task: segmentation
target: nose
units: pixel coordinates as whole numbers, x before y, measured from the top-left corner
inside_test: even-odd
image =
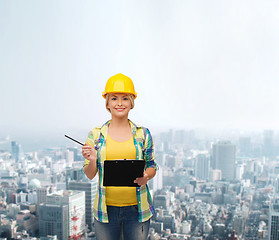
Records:
[[[118,101],[118,104],[116,105],[121,106],[122,104],[122,100],[120,98]]]

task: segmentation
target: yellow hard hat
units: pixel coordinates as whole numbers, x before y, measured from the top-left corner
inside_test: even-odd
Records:
[[[102,94],[103,97],[106,98],[106,94],[111,93],[126,93],[134,95],[134,99],[135,98],[137,97],[137,93],[135,91],[134,86],[132,80],[128,77],[120,73],[117,74],[109,78],[107,82],[105,87],[105,91]]]

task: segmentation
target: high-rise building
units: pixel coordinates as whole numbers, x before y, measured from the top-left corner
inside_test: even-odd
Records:
[[[209,177],[210,157],[206,154],[198,154],[196,158],[195,165],[195,177],[202,180],[207,180]]]
[[[75,168],[67,167],[66,170],[66,189],[68,189],[68,185],[69,181],[73,180],[76,181],[88,181],[88,179],[81,168]]]
[[[185,140],[185,130],[177,130],[176,132],[175,130],[174,137],[174,143],[179,144],[184,144]]]
[[[242,180],[244,172],[244,164],[237,164],[235,168],[235,179],[238,180]]]
[[[68,164],[73,164],[74,160],[74,152],[69,150],[68,148],[65,152],[65,158]]]
[[[215,169],[220,169],[222,172],[222,178],[225,180],[229,181],[234,180],[235,176],[235,162],[236,150],[236,146],[229,141],[221,141],[216,144],[213,144],[212,155],[212,168]]]
[[[193,130],[186,131],[184,130],[176,130],[174,134],[174,138],[173,143],[178,144],[185,144],[187,148],[190,148],[195,142],[195,131]]]
[[[68,206],[69,226],[69,235],[73,235],[74,234],[73,225],[77,226],[77,232],[79,233],[83,233],[85,229],[85,192],[83,191],[61,190],[48,195],[47,196],[47,201],[45,201],[49,204],[62,205],[66,205]],[[78,215],[78,220],[74,222],[72,221],[71,220],[74,215]]]
[[[269,158],[273,157],[273,151],[274,141],[273,143],[274,132],[271,130],[265,130],[264,133],[263,150],[263,154],[264,156]]]
[[[251,154],[251,138],[249,137],[240,137],[239,140],[239,148],[240,154],[244,155],[245,156],[250,156]]]
[[[39,221],[39,226],[40,236],[57,235],[59,239],[66,239],[75,232],[83,233],[85,229],[85,193],[78,191],[62,191],[64,190],[47,195],[46,203],[42,203],[38,205]],[[72,221],[73,217],[75,217],[76,221]]]
[[[241,216],[241,214],[238,214],[234,215],[232,223],[233,230],[234,229],[238,236],[240,236],[244,234],[246,224],[246,220],[244,216]]]
[[[78,154],[81,152],[80,151],[79,148],[73,147],[67,149],[74,153],[74,161],[81,161],[82,160],[82,156]]]
[[[68,190],[73,190],[84,191],[85,193],[85,221],[89,229],[92,230],[92,227],[94,219],[93,212],[93,208],[94,200],[96,195],[97,189],[97,181],[88,181],[86,182],[82,181],[78,181],[71,180],[68,184]]]
[[[21,145],[16,142],[17,141],[12,141],[11,144],[12,158],[15,159],[15,162],[18,162],[20,158]]]
[[[37,204],[44,203],[46,202],[47,193],[48,195],[50,192],[50,187],[40,187],[42,188],[38,188],[36,189],[37,195]]]
[[[209,176],[209,181],[213,182],[218,181],[220,181],[222,178],[222,171],[219,169],[210,169]]]
[[[2,215],[0,213],[0,233],[2,233]]]
[[[46,237],[49,235],[56,235],[58,239],[63,240],[67,240],[69,236],[69,208],[67,204],[62,205],[50,204],[46,203],[42,203],[38,205],[39,225],[39,231],[40,237]]]
[[[279,238],[279,202],[277,199],[277,202],[271,204],[270,206],[268,226],[269,236],[269,240],[278,240]]]
[[[153,192],[154,192],[163,188],[163,171],[161,170],[162,171],[157,171],[157,172],[154,178],[152,180],[151,178],[152,184],[152,188]],[[160,168],[161,168],[160,164],[159,167]]]

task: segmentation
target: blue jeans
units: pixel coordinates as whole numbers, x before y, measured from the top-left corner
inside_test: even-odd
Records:
[[[127,240],[146,240],[148,235],[149,230],[150,220],[142,223],[138,221],[138,206],[129,206],[121,207],[111,206],[107,206],[107,208],[109,223],[101,223],[95,219],[94,224],[95,224],[96,234],[97,240],[118,240],[122,239]]]

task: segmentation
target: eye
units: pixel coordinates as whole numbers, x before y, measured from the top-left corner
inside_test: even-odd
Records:
[[[114,101],[118,99],[116,97],[113,97],[110,99]]]
[[[126,101],[130,99],[127,97],[123,97],[123,101],[124,99]]]

